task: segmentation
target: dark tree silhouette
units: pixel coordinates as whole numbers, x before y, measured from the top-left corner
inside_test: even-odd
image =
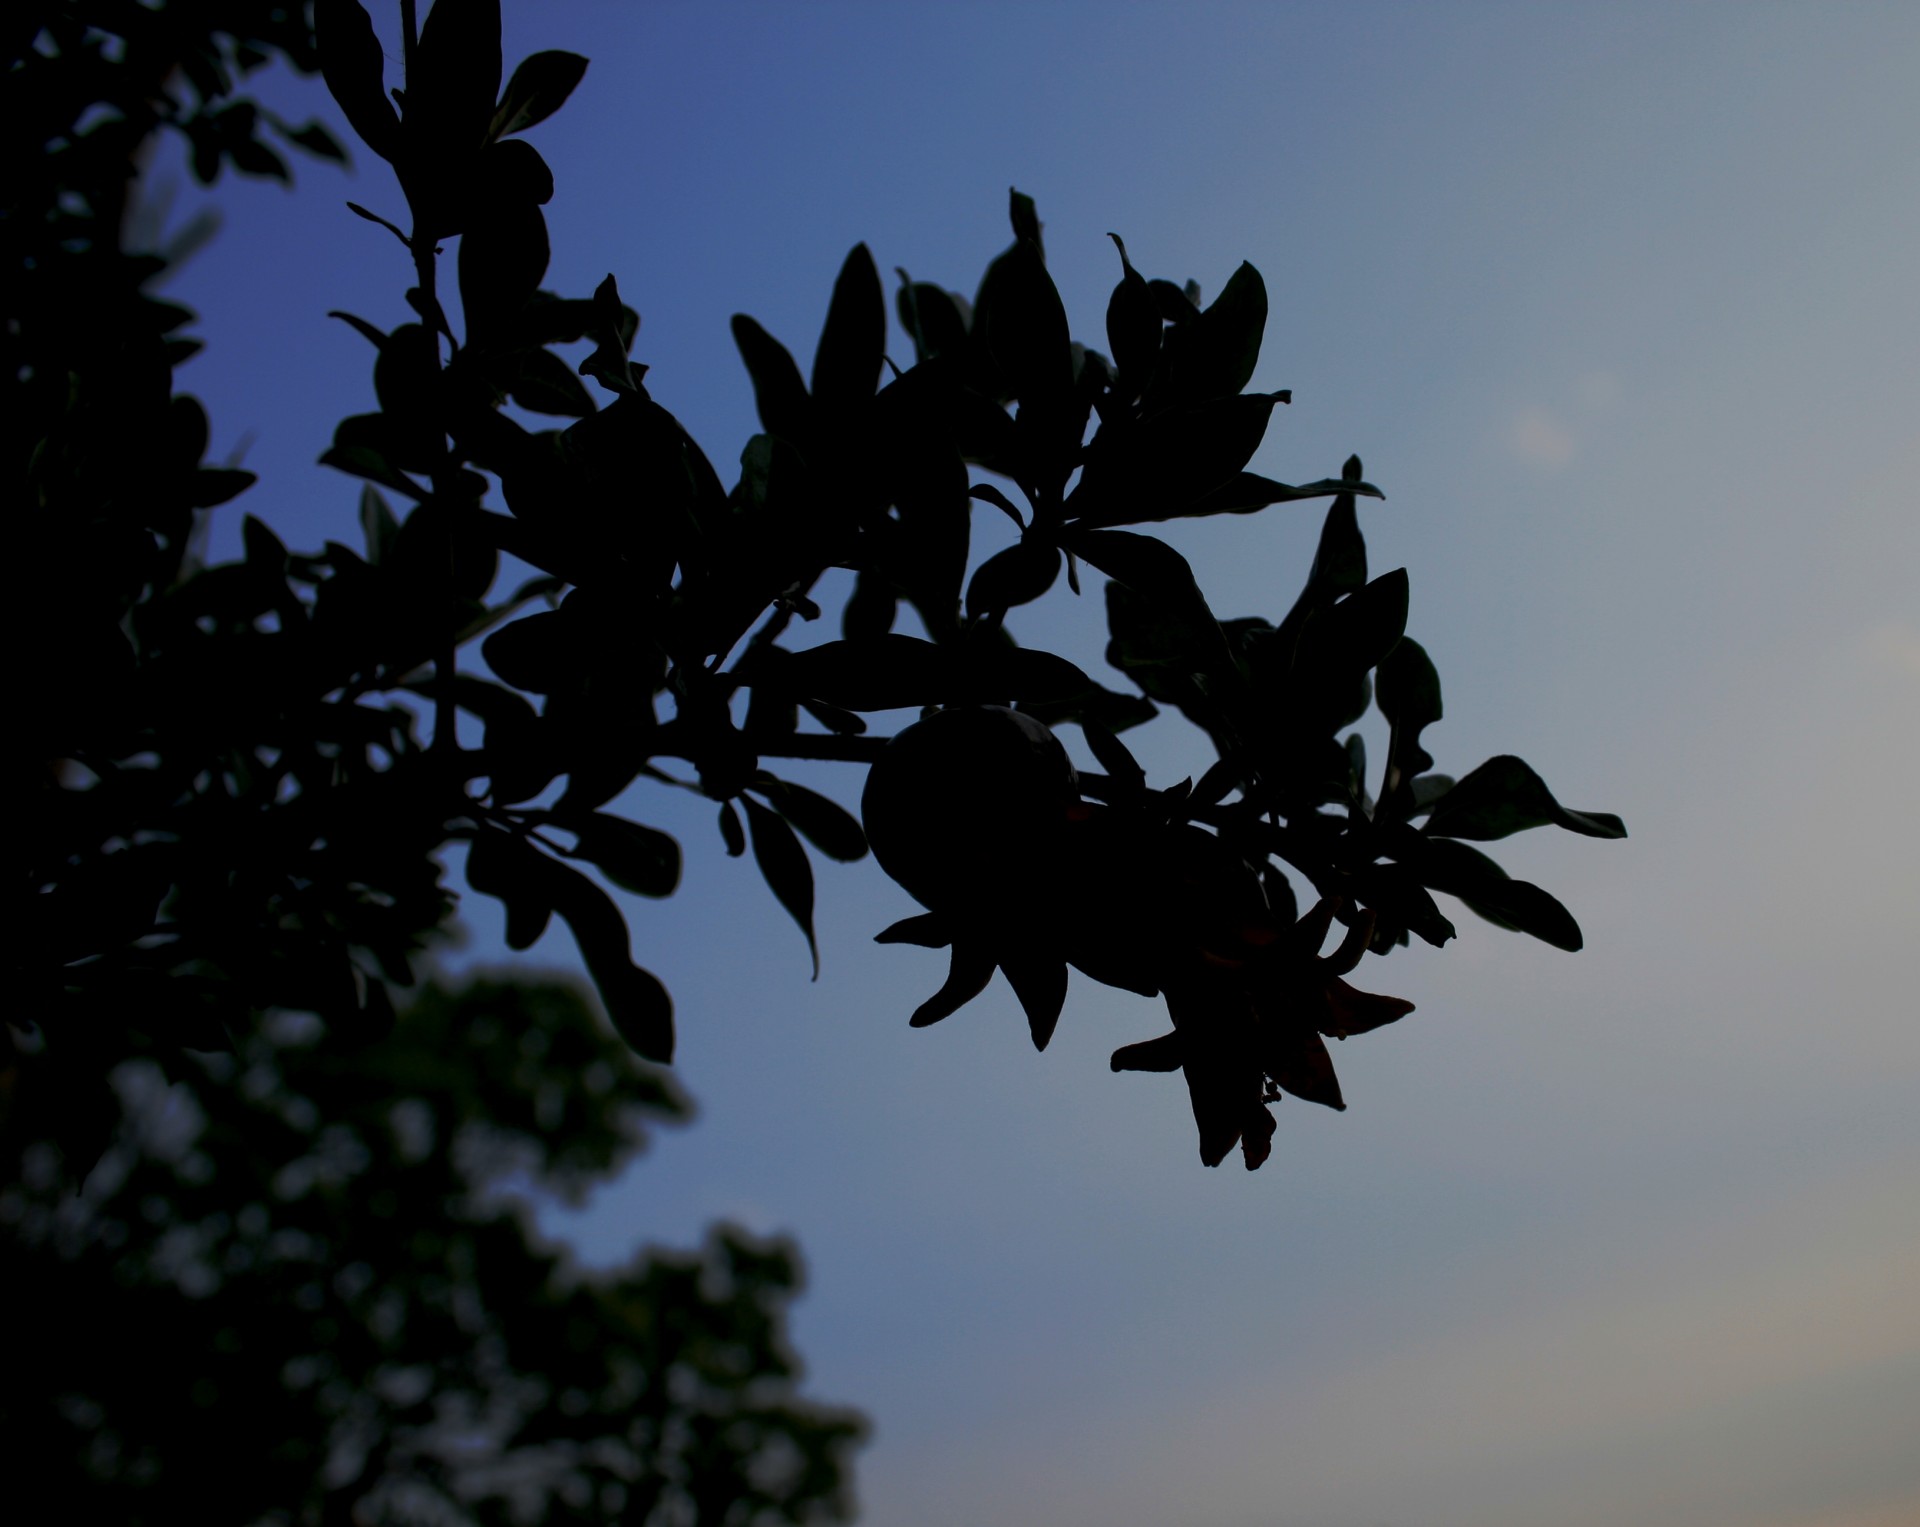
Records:
[[[550,170],[525,138],[581,81],[585,59],[546,51],[503,71],[497,0],[401,3],[405,88],[389,91],[382,45],[356,0],[316,0],[311,44],[297,6],[25,6],[6,23],[8,162],[27,166],[8,210],[5,449],[28,585],[11,604],[20,693],[24,972],[10,1114],[17,1139],[51,1131],[88,1161],[113,1117],[104,1077],[119,1058],[231,1045],[265,1009],[312,1011],[340,1035],[380,1033],[430,936],[454,911],[441,851],[463,844],[468,885],[505,903],[513,948],[563,919],[619,1033],[644,1057],[670,1059],[674,1016],[661,982],[633,963],[614,888],[658,897],[676,886],[680,846],[628,816],[641,782],[695,787],[716,802],[725,850],[753,858],[812,944],[813,852],[848,861],[867,851],[861,822],[772,767],[797,757],[873,765],[865,813],[886,867],[929,909],[880,936],[953,949],[950,980],[914,1021],[939,1019],[1004,970],[1044,1045],[1062,1008],[1069,972],[1168,999],[1173,1033],[1115,1054],[1114,1067],[1184,1071],[1209,1165],[1238,1145],[1258,1165],[1283,1092],[1341,1107],[1324,1040],[1390,1023],[1411,1004],[1354,991],[1342,977],[1368,954],[1454,935],[1433,892],[1569,950],[1581,934],[1562,904],[1469,845],[1542,823],[1617,838],[1618,818],[1567,810],[1521,760],[1500,756],[1456,779],[1434,772],[1421,738],[1442,713],[1435,665],[1408,634],[1405,571],[1370,577],[1356,505],[1378,495],[1353,457],[1335,476],[1290,486],[1246,469],[1286,392],[1250,393],[1269,301],[1260,273],[1243,263],[1216,297],[1122,267],[1107,310],[1107,356],[1071,339],[1030,199],[1011,196],[1012,242],[967,298],[903,274],[895,300],[905,368],[889,363],[887,306],[873,257],[857,245],[835,283],[810,375],[750,317],[732,324],[762,419],[729,489],[629,357],[637,322],[610,276],[587,298],[545,291]],[[397,173],[406,224],[354,207],[405,247],[414,320],[388,330],[339,313],[370,342],[378,410],[342,421],[324,461],[361,481],[362,544],[297,554],[248,516],[243,561],[208,568],[194,555],[196,517],[247,487],[247,473],[204,466],[205,415],[170,386],[186,315],[144,294],[157,263],[121,248],[118,219],[138,145],[165,125],[190,134],[200,171],[282,172],[260,135],[273,119],[229,92],[269,52],[321,71],[356,135]],[[1126,527],[1331,499],[1301,596],[1276,617],[1217,618],[1171,543]],[[1124,692],[1009,634],[1020,607],[1103,574],[1109,657]],[[1170,706],[1203,729],[1217,756],[1196,781],[1152,788],[1118,735]],[[831,568],[855,574],[834,640],[798,645]],[[972,566],[973,512],[1008,515],[1018,543]],[[1105,772],[1073,776],[1047,729],[1077,724]],[[1391,730],[1384,766],[1372,772],[1352,726],[1376,702]],[[868,712],[937,713],[897,739],[868,734]],[[439,263],[456,239],[457,306]],[[329,153],[319,129],[278,129]]]
[[[577,1198],[641,1147],[647,1123],[684,1119],[688,1106],[667,1076],[636,1061],[569,983],[478,979],[453,990],[426,986],[384,1040],[348,1051],[311,1014],[275,1014],[230,1052],[194,1056],[170,1087],[153,1060],[128,1060],[112,1074],[128,1126],[76,1195],[49,1145],[28,1150],[21,1180],[0,1190],[0,1237],[13,1320],[0,1380],[9,1492],[51,1519],[127,1523],[607,1523],[731,1527],[848,1520],[851,1510],[849,1455],[865,1431],[857,1415],[800,1400],[783,1326],[800,1274],[793,1248],[720,1226],[697,1253],[651,1252],[610,1273],[583,1273],[532,1231],[529,1196]]]

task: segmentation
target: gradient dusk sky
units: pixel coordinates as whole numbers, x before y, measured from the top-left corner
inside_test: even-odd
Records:
[[[1155,1005],[1076,979],[1055,1044],[1036,1057],[1005,985],[927,1033],[904,1021],[945,972],[942,956],[869,940],[912,906],[871,864],[820,867],[823,974],[748,863],[723,858],[710,808],[661,790],[631,803],[689,848],[681,895],[628,906],[636,951],[677,998],[681,1073],[703,1113],[560,1228],[593,1260],[693,1238],[717,1215],[798,1237],[812,1273],[795,1332],[817,1394],[867,1408],[877,1431],[859,1466],[863,1522],[896,1527],[1913,1527],[1920,1506],[1920,648],[1920,5],[1892,4],[773,4],[507,0],[508,58],[562,46],[594,60],[568,109],[530,136],[556,170],[553,287],[582,296],[610,270],[643,319],[635,356],[729,481],[754,413],[726,319],[749,311],[807,362],[846,249],[966,291],[1007,239],[1007,186],[1034,196],[1075,333],[1100,347],[1117,230],[1142,271],[1218,289],[1242,258],[1265,273],[1274,309],[1255,386],[1294,389],[1254,465],[1286,481],[1329,476],[1355,450],[1388,499],[1362,508],[1374,569],[1410,568],[1413,633],[1438,663],[1448,712],[1427,743],[1449,773],[1517,751],[1573,806],[1623,814],[1625,843],[1540,832],[1498,845],[1503,864],[1557,893],[1582,921],[1588,948],[1571,956],[1457,913],[1458,941],[1367,963],[1359,982],[1418,1002],[1411,1018],[1339,1048],[1347,1113],[1287,1102],[1264,1170],[1203,1169],[1178,1081],[1106,1072],[1111,1048],[1161,1031]],[[354,174],[302,163],[298,188],[223,188],[224,230],[172,283],[210,343],[183,378],[263,480],[216,529],[229,549],[248,508],[300,545],[354,537],[355,484],[313,465],[337,417],[372,406],[368,350],[327,308],[400,322],[406,257],[341,202],[401,213],[387,170],[363,152]],[[1280,615],[1304,578],[1319,507],[1169,527],[1222,615]],[[1100,604],[1061,594],[1016,629],[1100,668]],[[1142,750],[1157,784],[1197,771],[1202,742],[1174,718]],[[500,954],[498,909],[469,896],[470,959]],[[272,99],[335,118],[315,84],[278,81]],[[852,802],[849,771],[801,774]],[[529,958],[570,965],[564,931]]]

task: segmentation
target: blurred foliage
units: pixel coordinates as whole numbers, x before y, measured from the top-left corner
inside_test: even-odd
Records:
[[[478,978],[454,989],[426,985],[386,1039],[348,1051],[310,1014],[273,1013],[232,1052],[196,1055],[171,1087],[150,1059],[127,1060],[112,1073],[125,1124],[80,1193],[71,1190],[51,1145],[29,1149],[20,1181],[0,1190],[0,1237],[13,1320],[0,1382],[0,1419],[14,1499],[40,1499],[45,1519],[129,1523],[627,1523],[677,1527],[845,1521],[851,1516],[849,1455],[866,1429],[857,1414],[800,1400],[784,1323],[801,1276],[794,1248],[719,1226],[698,1252],[649,1252],[612,1271],[585,1272],[534,1232],[530,1205],[555,1196],[575,1201],[642,1147],[647,1123],[683,1120],[690,1110],[669,1077],[637,1061],[569,983]]]
[[[9,217],[10,327],[6,457],[36,577],[12,611],[24,675],[25,1019],[13,1113],[90,1160],[110,1112],[102,1078],[128,1052],[177,1068],[188,1051],[235,1043],[262,1009],[313,1011],[336,1033],[378,1034],[427,937],[452,914],[442,850],[463,845],[469,887],[503,901],[513,948],[564,921],[619,1033],[644,1057],[671,1058],[674,1014],[661,982],[631,961],[625,917],[606,887],[661,897],[677,884],[680,845],[623,813],[636,781],[696,790],[716,802],[724,850],[748,853],[813,948],[814,855],[850,861],[884,838],[882,864],[930,909],[882,936],[953,949],[950,981],[915,1021],[944,1017],[1003,970],[1044,1045],[1062,1009],[1069,972],[1167,998],[1176,1032],[1113,1063],[1185,1072],[1206,1161],[1264,1159],[1281,1094],[1342,1106],[1323,1038],[1377,1028],[1411,1007],[1344,983],[1363,956],[1455,934],[1434,893],[1564,949],[1582,942],[1567,908],[1468,845],[1540,823],[1618,838],[1618,818],[1564,808],[1525,763],[1500,756],[1457,779],[1436,772],[1422,737],[1443,713],[1436,666],[1411,636],[1405,570],[1370,575],[1357,506],[1379,496],[1354,456],[1333,475],[1289,485],[1248,469],[1287,391],[1251,392],[1270,300],[1260,272],[1243,263],[1217,295],[1138,272],[1120,242],[1103,352],[1072,338],[1031,199],[1011,194],[1012,241],[968,296],[902,273],[893,301],[905,366],[888,356],[888,303],[874,257],[856,245],[836,280],[810,371],[750,316],[732,321],[761,419],[729,488],[632,359],[639,321],[610,274],[589,296],[548,291],[550,169],[523,134],[560,108],[588,65],[555,51],[503,68],[497,0],[401,4],[401,79],[356,0],[315,0],[313,48],[282,7],[42,7],[9,24],[9,149],[51,167],[46,194]],[[142,295],[155,266],[122,249],[115,217],[144,131],[232,121],[198,168],[260,170],[265,115],[225,96],[246,64],[272,50],[320,70],[357,137],[395,171],[406,209],[352,209],[406,247],[411,320],[388,329],[340,312],[371,346],[377,409],[342,420],[323,461],[360,482],[360,544],[298,554],[249,516],[243,560],[207,568],[193,556],[196,517],[247,487],[247,473],[205,465],[205,415],[170,386],[186,315]],[[1219,619],[1171,542],[1127,527],[1328,499],[1318,552],[1290,609]],[[1100,574],[1116,689],[1010,634],[1017,610]],[[1152,788],[1119,735],[1170,707],[1201,728],[1218,756],[1196,781]],[[1009,793],[1001,749],[1047,750],[1006,708],[1041,726],[1079,725],[1104,775],[1012,769],[1039,794]],[[768,767],[795,757],[873,766],[864,821]],[[198,107],[167,107],[128,12],[157,17]],[[864,712],[950,710],[937,748],[870,735]],[[791,640],[816,619],[830,568],[853,573],[834,640]],[[1010,517],[1018,542],[981,561],[969,554],[974,512]],[[1354,724],[1376,704],[1390,728],[1386,757],[1371,771]]]

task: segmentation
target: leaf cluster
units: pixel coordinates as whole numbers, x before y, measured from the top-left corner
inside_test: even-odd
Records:
[[[681,846],[624,810],[636,782],[700,791],[714,806],[725,853],[750,857],[813,951],[814,860],[863,857],[863,823],[773,768],[783,759],[885,760],[870,714],[1014,706],[1047,726],[1078,725],[1107,773],[1080,777],[1061,820],[1026,835],[1027,892],[975,881],[911,940],[954,947],[946,1013],[1005,970],[1044,1043],[1064,1001],[1067,970],[1168,999],[1181,1038],[1148,1057],[1186,1070],[1209,1162],[1239,1140],[1257,1165],[1280,1092],[1339,1102],[1321,1039],[1390,1021],[1340,979],[1365,954],[1455,934],[1434,893],[1566,949],[1582,941],[1567,909],[1468,844],[1544,823],[1620,837],[1617,818],[1566,810],[1519,759],[1497,758],[1457,780],[1435,772],[1422,734],[1442,717],[1439,676],[1408,626],[1406,572],[1370,576],[1357,506],[1380,496],[1352,457],[1336,475],[1289,485],[1251,469],[1285,391],[1252,391],[1269,304],[1263,277],[1243,263],[1210,304],[1193,284],[1143,277],[1121,243],[1102,351],[1072,338],[1031,199],[1011,194],[1011,240],[968,296],[900,272],[892,312],[911,354],[889,356],[887,291],[870,251],[856,245],[836,278],[810,368],[750,316],[731,323],[760,417],[730,485],[653,392],[633,353],[640,321],[610,276],[587,296],[548,290],[550,169],[521,134],[561,107],[587,61],[549,51],[504,69],[497,0],[441,0],[403,41],[404,85],[391,88],[373,23],[356,0],[317,0],[313,57],[364,146],[393,167],[406,210],[352,209],[398,238],[411,265],[410,320],[388,328],[340,313],[370,344],[376,409],[342,420],[323,461],[359,481],[361,544],[296,555],[250,519],[244,561],[207,568],[190,556],[193,515],[246,487],[245,474],[204,467],[205,417],[169,389],[177,312],[105,328],[74,299],[76,382],[13,463],[66,562],[27,619],[54,653],[29,705],[37,812],[28,852],[40,1095],[78,1094],[134,1042],[170,1053],[223,1042],[266,1006],[314,1011],[340,1030],[378,1031],[425,940],[453,911],[442,851],[462,845],[468,886],[503,903],[515,949],[566,923],[617,1029],[641,1056],[671,1058],[673,1010],[661,982],[633,961],[618,890],[662,897],[677,884]],[[1134,527],[1330,499],[1316,558],[1289,610],[1219,618],[1173,544]],[[1020,609],[1101,575],[1114,689],[1009,632]],[[1217,755],[1196,781],[1153,789],[1119,736],[1167,706],[1199,725]],[[1008,516],[1019,539],[984,560],[971,555],[974,513]],[[1391,728],[1387,759],[1372,773],[1353,725],[1376,703]],[[921,794],[937,813],[993,769],[985,755]],[[837,638],[796,640],[842,585]],[[9,386],[45,392],[45,365],[22,361]],[[1317,937],[1344,923],[1342,953],[1323,961]],[[458,237],[453,286],[442,294],[443,242]],[[92,254],[125,261],[97,228]],[[1318,901],[1301,919],[1295,880]]]

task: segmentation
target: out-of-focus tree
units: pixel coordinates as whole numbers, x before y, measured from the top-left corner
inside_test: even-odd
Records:
[[[850,1456],[865,1430],[856,1413],[803,1400],[784,1324],[801,1275],[793,1247],[719,1226],[697,1252],[651,1251],[612,1271],[583,1271],[535,1231],[533,1204],[579,1198],[641,1148],[648,1125],[685,1119],[689,1107],[668,1076],[636,1060],[573,985],[478,978],[458,987],[425,986],[384,1040],[349,1050],[312,1015],[275,1013],[232,1052],[195,1055],[171,1086],[151,1059],[127,1060],[112,1073],[125,1127],[77,1195],[49,1145],[27,1150],[23,1178],[0,1191],[0,1239],[10,1316],[0,1402],[9,1498],[38,1501],[45,1520],[122,1523],[608,1523],[655,1527],[746,1527],[845,1520],[851,1515]]]

